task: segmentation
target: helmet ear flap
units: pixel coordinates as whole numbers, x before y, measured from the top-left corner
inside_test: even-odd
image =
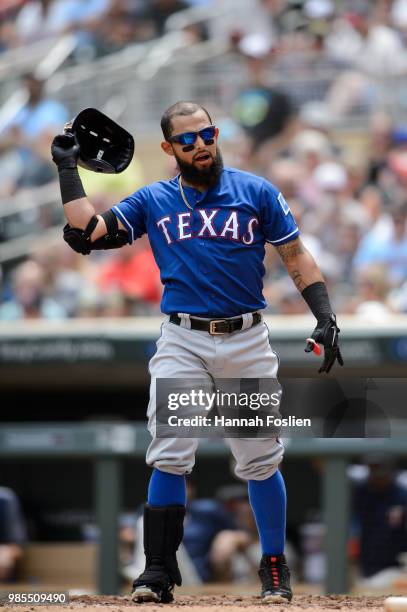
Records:
[[[123,172],[131,162],[134,152],[134,140],[130,133],[100,111],[93,108],[87,108],[82,111],[71,121],[65,125],[65,131],[73,132],[80,147],[78,164],[82,167],[94,172],[108,173],[110,174]]]

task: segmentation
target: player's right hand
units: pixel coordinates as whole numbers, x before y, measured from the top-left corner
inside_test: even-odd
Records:
[[[304,349],[306,353],[313,351],[320,355],[320,351],[315,350],[318,344],[322,344],[324,348],[324,359],[318,373],[324,372],[329,373],[336,360],[342,367],[344,363],[338,344],[338,335],[340,330],[336,323],[336,316],[332,313],[329,318],[318,322],[311,336],[307,341],[307,347]]]
[[[52,142],[51,149],[52,159],[59,169],[73,169],[77,167],[77,161],[79,154],[79,145],[73,133],[68,132],[66,133],[57,135]]]

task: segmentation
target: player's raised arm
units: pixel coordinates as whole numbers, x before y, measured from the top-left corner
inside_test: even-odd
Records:
[[[64,228],[64,239],[72,249],[85,255],[96,249],[103,249],[118,248],[128,243],[127,231],[114,214],[110,210],[100,215],[96,216],[94,207],[87,198],[77,168],[77,162],[79,154],[79,146],[73,133],[65,133],[55,137],[51,147],[52,157],[58,168],[62,202],[64,206],[64,212],[68,223]]]
[[[342,366],[344,362],[338,344],[339,329],[336,323],[336,316],[333,312],[324,280],[320,270],[313,257],[302,243],[301,239],[298,237],[293,240],[279,246],[275,246],[291,278],[317,320],[317,325],[312,334],[307,340],[306,352],[314,351],[319,354],[318,342],[324,345],[324,361],[318,372],[329,372],[336,361]]]
[[[68,223],[64,228],[64,239],[74,251],[88,255],[92,250],[118,248],[128,243],[127,229],[111,210],[96,216],[94,207],[87,198],[77,168],[81,147],[75,132],[75,122],[80,118],[81,137],[90,156],[85,165],[89,170],[112,173],[121,171],[126,168],[132,157],[134,144],[130,135],[106,116],[95,109],[86,109],[73,120],[63,134],[59,134],[54,138],[51,148],[52,158],[58,169],[62,201],[66,218]],[[103,158],[108,150],[110,155],[109,161]],[[110,139],[104,134],[107,126]],[[91,133],[91,141],[88,140]]]

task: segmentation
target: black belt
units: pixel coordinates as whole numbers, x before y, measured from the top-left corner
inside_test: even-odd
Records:
[[[191,329],[208,332],[212,335],[221,335],[227,333],[231,333],[242,329],[243,325],[243,317],[240,317],[232,319],[220,319],[204,320],[191,317],[190,318]],[[251,327],[255,326],[261,322],[262,318],[260,313],[254,312]],[[180,326],[182,319],[176,314],[170,314],[170,322]]]

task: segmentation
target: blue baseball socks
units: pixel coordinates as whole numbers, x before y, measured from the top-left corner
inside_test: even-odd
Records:
[[[272,555],[279,555],[284,553],[286,521],[286,492],[284,480],[279,470],[274,474],[265,480],[260,481],[252,480],[248,481],[249,500],[254,514],[258,530],[263,554]]]
[[[151,506],[159,506],[186,505],[186,490],[185,475],[177,475],[161,471],[155,468],[154,467],[150,480],[148,490],[148,504]]]
[[[279,555],[284,553],[286,518],[286,491],[283,477],[278,470],[274,475],[265,480],[248,480],[249,499],[255,518],[259,534],[263,554],[274,555]],[[148,490],[148,505],[154,506],[186,505],[186,487],[184,475],[177,475],[161,471],[155,468],[152,473]]]

